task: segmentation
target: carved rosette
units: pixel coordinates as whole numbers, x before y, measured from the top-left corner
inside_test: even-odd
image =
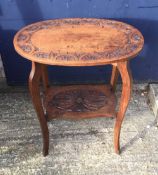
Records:
[[[45,21],[33,24],[24,28],[17,34],[16,41],[18,43],[18,47],[25,53],[29,54],[37,59],[48,59],[57,61],[79,61],[77,62],[84,61],[82,62],[104,59],[110,59],[124,57],[134,52],[137,49],[143,46],[143,38],[139,31],[131,26],[124,23],[119,22],[110,20],[98,19],[88,19],[84,18],[82,19],[65,19],[55,20]],[[33,34],[41,30],[48,29],[52,29],[53,31],[53,28],[59,26],[61,27],[65,25],[69,25],[74,26],[83,24],[94,25],[98,26],[102,28],[109,26],[118,30],[119,31],[123,32],[126,37],[126,41],[127,41],[124,45],[124,47],[117,45],[119,46],[114,49],[109,51],[106,50],[101,52],[87,53],[69,53],[65,54],[58,52],[54,52],[52,49],[50,52],[46,52],[41,49],[36,47],[31,41],[31,38]]]
[[[80,89],[82,90],[66,90],[68,91],[58,93],[51,99],[50,100],[48,104],[48,107],[52,108],[52,107],[64,112],[86,112],[95,111],[99,109],[104,106],[107,102],[107,99],[104,93],[101,92],[96,90],[86,90]]]
[[[60,86],[54,86],[48,90],[47,94],[46,95],[43,100],[44,100],[44,105],[46,112],[47,110],[47,115],[48,119],[55,118],[90,118],[98,116],[99,117],[113,117],[115,116],[115,112],[116,102],[114,93],[111,91],[111,87],[106,85],[74,85],[72,86],[68,86],[64,87]]]

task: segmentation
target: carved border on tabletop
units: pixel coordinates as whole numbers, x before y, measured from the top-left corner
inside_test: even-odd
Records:
[[[109,20],[97,19],[86,19],[82,18],[84,19],[70,19],[56,20],[44,21],[39,23],[33,24],[29,26],[24,28],[18,35],[17,38],[17,42],[20,49],[24,52],[33,56],[37,58],[44,59],[54,59],[57,61],[89,61],[108,58],[108,59],[112,58],[116,57],[114,58],[125,56],[131,53],[135,50],[142,46],[142,42],[143,40],[141,35],[132,26],[119,22]],[[42,29],[47,29],[52,28],[55,26],[61,26],[65,24],[74,25],[90,24],[100,26],[103,28],[107,25],[109,25],[113,28],[116,28],[123,31],[127,39],[127,42],[124,48],[117,47],[115,50],[111,51],[100,52],[88,53],[87,54],[83,53],[77,54],[79,53],[69,54],[65,54],[63,55],[59,53],[55,53],[52,51],[48,53],[42,51],[31,43],[31,36],[36,32]]]

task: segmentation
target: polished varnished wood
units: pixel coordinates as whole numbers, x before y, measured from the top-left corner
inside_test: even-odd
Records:
[[[76,85],[71,86],[55,86],[49,89],[45,99],[45,104],[46,110],[48,113],[48,119],[57,118],[63,119],[67,118],[74,119],[79,119],[97,117],[115,117],[115,110],[116,102],[114,93],[112,93],[111,88],[111,86],[101,85]]]
[[[119,154],[120,148],[119,142],[121,126],[123,119],[125,115],[126,110],[130,99],[132,87],[132,77],[128,62],[126,60],[125,62],[121,62],[117,63],[117,67],[120,73],[122,80],[122,92],[120,102],[119,109],[116,115],[116,120],[114,130],[114,140],[115,152]]]
[[[40,94],[40,86],[39,88],[40,81],[42,77],[42,65],[37,63],[32,62],[32,69],[29,78],[29,86],[30,92],[35,109],[37,113],[37,114],[40,124],[42,132],[43,140],[43,154],[45,157],[48,153],[49,145],[49,133],[46,118],[42,104]]]
[[[116,89],[117,82],[119,74],[118,67],[117,69],[117,64],[116,63],[112,65],[112,71],[110,83],[112,87],[112,90],[115,91]]]
[[[30,25],[24,28],[17,33],[14,39],[14,45],[17,52],[24,57],[33,61],[40,63],[52,65],[75,66],[85,66],[100,65],[126,60],[135,56],[139,53],[142,48],[144,40],[141,34],[138,30],[131,26],[121,22],[111,20],[99,19],[84,19],[68,19],[52,20],[40,22]]]
[[[68,19],[52,20],[40,22],[27,26],[21,30],[15,35],[14,44],[16,51],[22,56],[32,61],[32,68],[29,79],[29,86],[32,99],[41,127],[43,138],[43,153],[45,157],[48,153],[49,143],[49,135],[47,123],[50,119],[57,118],[64,119],[68,118],[73,119],[79,119],[97,117],[116,117],[116,120],[114,130],[114,146],[116,154],[120,152],[120,145],[119,143],[121,127],[130,98],[132,87],[132,75],[129,66],[129,60],[137,55],[142,49],[144,42],[143,37],[139,31],[133,27],[124,23],[112,20],[98,19],[81,19],[76,18],[72,19]],[[107,64],[112,64],[112,71],[110,85],[80,85],[57,87],[50,87],[48,78],[47,65],[78,66],[106,65]],[[122,92],[118,112],[115,108],[115,96],[114,94],[119,74],[121,75],[122,81]],[[44,91],[43,100],[40,95],[40,87],[39,87],[42,81]]]

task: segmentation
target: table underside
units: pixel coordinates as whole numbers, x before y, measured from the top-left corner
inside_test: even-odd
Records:
[[[49,88],[44,99],[44,105],[47,112],[48,121],[49,120],[54,118],[67,119],[65,118],[74,119],[92,118],[95,117],[115,117],[115,113],[116,99],[114,94],[112,90],[111,89],[110,85],[73,85],[71,86],[53,86]]]

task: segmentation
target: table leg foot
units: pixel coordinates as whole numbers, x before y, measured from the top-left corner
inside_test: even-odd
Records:
[[[43,156],[45,157],[46,156],[48,155],[48,151],[49,151],[49,144],[45,144],[43,145]],[[47,142],[49,142],[49,140]],[[45,140],[46,141],[46,140]]]
[[[42,123],[41,131],[42,129],[43,143],[43,156],[47,156],[48,155],[49,147],[49,133],[47,124],[46,121],[43,125]]]
[[[120,144],[119,140],[120,136],[121,124],[121,122],[116,121],[114,131],[114,146],[115,152],[116,154],[120,154]]]
[[[30,92],[32,99],[34,107],[37,113],[38,119],[39,120],[42,133],[43,139],[43,154],[44,156],[48,155],[49,143],[49,133],[48,129],[47,122],[44,112],[41,100],[40,94],[40,90],[39,83],[42,76],[42,72],[41,65],[33,62],[32,65],[32,69],[29,78],[29,86]]]
[[[130,99],[132,86],[132,78],[128,63],[126,60],[125,62],[121,62],[117,63],[117,67],[120,73],[122,80],[122,92],[121,96],[119,109],[116,116],[116,120],[114,130],[114,145],[115,151],[118,155],[120,152],[120,140],[119,142],[120,137],[121,125],[123,121],[128,104]]]

